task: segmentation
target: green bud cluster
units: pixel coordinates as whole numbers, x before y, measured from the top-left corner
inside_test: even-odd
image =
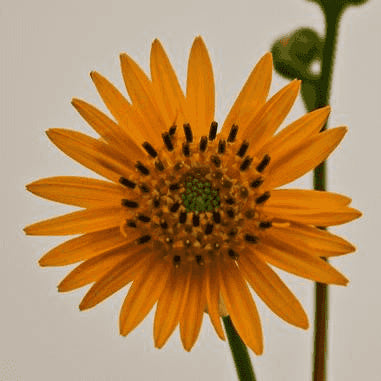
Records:
[[[218,208],[220,204],[220,199],[218,190],[214,189],[209,181],[205,181],[191,176],[187,176],[185,183],[185,191],[181,195],[182,200],[187,212],[199,212],[212,211]]]

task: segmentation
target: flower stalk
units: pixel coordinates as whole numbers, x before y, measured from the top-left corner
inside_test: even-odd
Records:
[[[233,358],[239,381],[256,381],[255,373],[252,366],[247,348],[236,331],[229,316],[225,316],[227,317],[223,317],[223,321],[226,333]]]
[[[328,349],[327,345],[329,309],[328,301],[329,297],[327,284],[315,282],[315,308],[314,331],[313,381],[326,381]],[[326,33],[321,66],[321,73],[319,91],[317,93],[316,108],[322,107],[329,104],[332,76],[335,57],[337,39],[341,9],[331,7],[331,11],[325,13]],[[313,175],[313,185],[315,190],[323,191],[327,190],[326,180],[327,174],[327,167],[325,161],[315,168]],[[327,124],[321,129],[326,130]]]
[[[300,28],[293,32],[287,40],[289,44],[282,44],[283,38],[276,41],[272,48],[275,68],[282,75],[291,79],[296,77],[303,80],[302,91],[303,100],[308,111],[323,107],[329,104],[332,77],[340,19],[347,7],[355,5],[362,5],[368,0],[311,0],[319,5],[325,17],[325,35],[322,39],[315,31],[309,28]],[[313,381],[326,381],[327,345],[328,315],[328,285],[316,281],[315,286],[315,305],[313,371],[312,375]],[[326,162],[324,161],[315,168],[313,175],[313,186],[315,190],[326,191]],[[321,63],[321,72],[317,75],[311,72],[311,65],[317,58]],[[325,130],[328,124],[325,124],[321,131]]]

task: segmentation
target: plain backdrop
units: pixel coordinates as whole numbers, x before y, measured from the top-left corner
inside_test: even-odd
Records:
[[[132,0],[49,0],[1,0],[0,7],[1,178],[0,347],[0,381],[69,380],[75,381],[136,380],[236,380],[236,375],[227,344],[217,338],[206,315],[198,342],[190,353],[183,351],[177,330],[163,350],[154,349],[152,337],[153,313],[126,338],[119,336],[118,316],[125,289],[91,310],[79,313],[78,305],[86,290],[82,289],[68,294],[58,294],[56,286],[71,268],[39,268],[38,261],[43,253],[64,240],[57,237],[26,237],[21,229],[27,224],[72,210],[68,207],[37,198],[25,191],[25,184],[42,177],[61,175],[92,175],[89,171],[66,157],[49,142],[44,131],[52,127],[66,127],[93,134],[69,104],[72,97],[84,98],[105,110],[87,74],[95,69],[107,76],[124,91],[119,68],[119,53],[126,50],[146,71],[149,67],[149,49],[154,38],[159,38],[165,46],[183,85],[189,49],[195,36],[202,35],[209,49],[215,72],[217,97],[217,119],[221,122],[253,66],[277,38],[300,26],[310,26],[323,33],[323,16],[315,4],[302,0],[234,1]],[[348,125],[350,129],[344,141],[330,158],[328,189],[346,194],[353,198],[353,205],[364,212],[363,219],[332,229],[357,244],[358,252],[332,261],[351,281],[348,287],[330,287],[329,355],[328,381],[378,380],[381,373],[381,322],[379,229],[380,201],[380,31],[381,1],[371,0],[363,8],[352,8],[346,12],[340,29],[331,103],[333,109],[329,125]],[[261,357],[251,355],[259,381],[304,381],[310,379],[312,360],[312,329],[305,331],[289,326],[274,315],[256,298],[262,319],[266,350]],[[313,283],[279,272],[304,305],[312,322],[313,318]],[[302,102],[299,98],[286,121],[294,120],[305,112]],[[274,73],[271,94],[288,82]],[[291,185],[308,189],[311,185],[311,173]]]

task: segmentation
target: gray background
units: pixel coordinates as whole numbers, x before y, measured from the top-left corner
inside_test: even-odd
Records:
[[[126,290],[120,292],[92,310],[80,313],[77,308],[85,289],[67,294],[57,294],[56,286],[70,268],[42,269],[37,264],[39,257],[63,239],[44,237],[25,237],[21,229],[29,223],[65,212],[72,209],[28,195],[23,186],[37,178],[57,175],[90,175],[88,171],[60,153],[48,140],[43,131],[51,127],[66,127],[92,133],[70,105],[70,97],[77,96],[103,107],[87,74],[95,68],[122,88],[118,54],[125,50],[147,70],[151,40],[158,37],[166,48],[184,85],[188,54],[193,38],[200,33],[207,43],[214,66],[217,94],[217,119],[221,122],[254,64],[268,50],[275,38],[299,26],[311,26],[323,33],[323,19],[317,5],[303,0],[281,1],[214,1],[150,0],[134,1],[64,0],[4,1],[0,4],[1,74],[0,88],[1,100],[1,255],[0,380],[185,380],[235,380],[235,374],[227,344],[218,339],[206,317],[198,342],[190,354],[183,351],[177,331],[163,350],[154,349],[152,339],[152,314],[127,338],[120,337],[118,331],[118,312]],[[333,109],[330,125],[348,124],[350,129],[342,145],[331,157],[329,168],[329,190],[348,194],[354,199],[354,206],[365,212],[362,219],[333,230],[353,241],[358,247],[358,253],[335,259],[334,263],[351,281],[347,288],[331,287],[331,316],[329,336],[329,381],[378,380],[381,373],[380,354],[381,350],[380,255],[377,234],[380,211],[380,55],[379,49],[381,1],[372,0],[365,7],[346,11],[340,32],[331,103]],[[265,339],[265,354],[253,359],[259,381],[304,381],[310,379],[312,338],[312,330],[302,331],[288,325],[276,317],[256,298],[262,319]],[[279,272],[305,306],[311,321],[313,317],[313,283]],[[300,98],[286,121],[290,121],[305,113]],[[271,93],[288,83],[275,73]],[[311,174],[292,184],[299,187],[311,187]]]

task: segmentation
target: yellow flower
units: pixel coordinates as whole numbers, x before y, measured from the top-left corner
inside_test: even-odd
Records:
[[[350,198],[335,193],[292,189],[275,189],[303,175],[325,160],[345,135],[346,127],[333,128],[319,134],[331,109],[324,107],[308,114],[276,133],[296,99],[301,81],[295,80],[267,100],[272,74],[272,57],[268,52],[254,68],[219,132],[214,118],[215,94],[211,62],[202,38],[194,40],[189,59],[186,96],[159,41],[153,41],[150,60],[151,80],[127,54],[121,54],[121,68],[131,103],[105,78],[95,71],[91,77],[113,120],[83,100],[73,99],[73,106],[102,138],[96,139],[68,129],[49,129],[47,133],[52,142],[67,155],[110,181],[79,177],[51,177],[31,183],[26,189],[39,196],[84,209],[30,225],[24,231],[31,235],[81,235],[56,247],[41,258],[40,266],[61,266],[81,262],[59,285],[59,291],[68,291],[92,284],[79,306],[81,310],[91,308],[132,282],[120,312],[120,334],[127,335],[142,321],[155,304],[154,339],[156,347],[162,347],[179,323],[183,347],[189,351],[197,340],[205,309],[219,337],[225,339],[219,311],[226,310],[243,341],[258,355],[264,350],[260,320],[248,286],[280,317],[291,324],[307,329],[308,319],[300,303],[268,264],[299,276],[328,284],[347,285],[347,279],[321,258],[341,255],[354,251],[354,247],[343,239],[316,227],[340,224],[358,218],[361,212],[349,207]]]

